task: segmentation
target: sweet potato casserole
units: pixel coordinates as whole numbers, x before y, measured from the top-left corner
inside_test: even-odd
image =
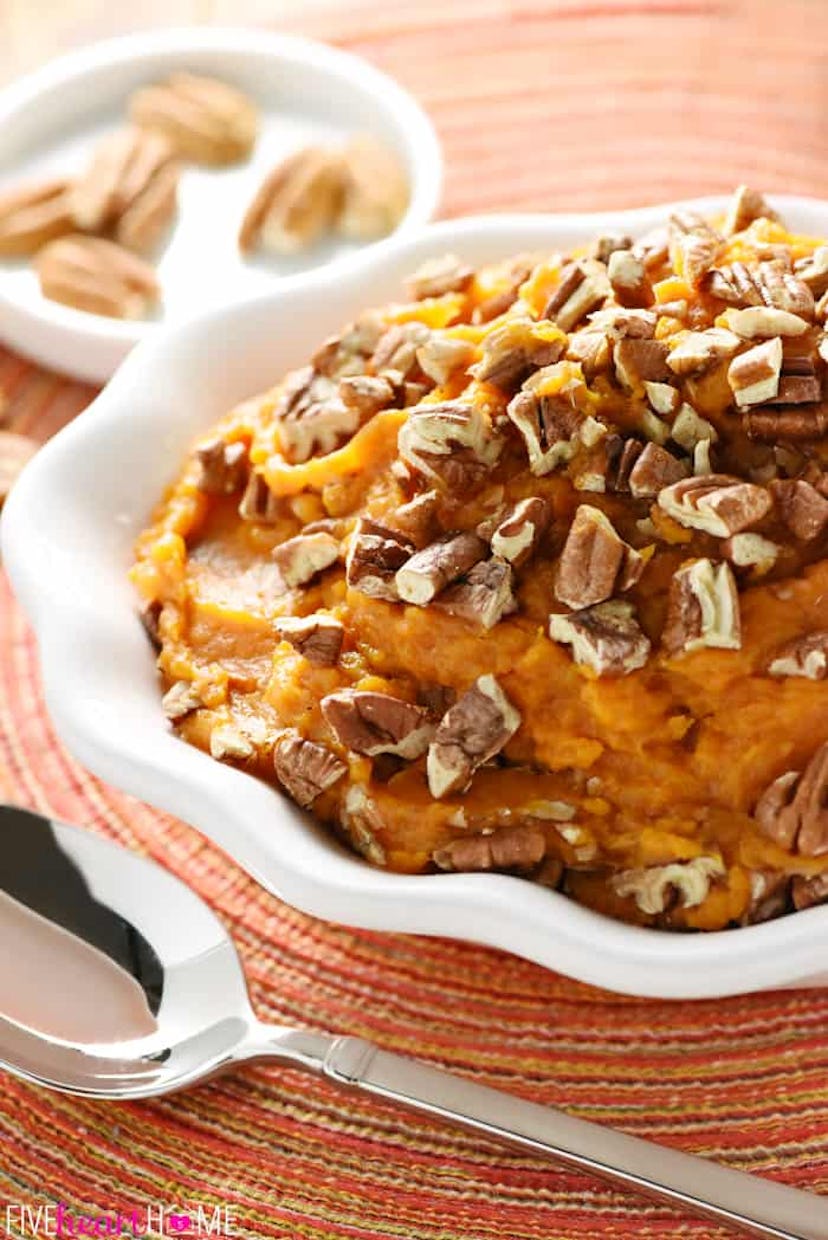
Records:
[[[134,578],[165,686],[164,711],[183,739],[284,789],[372,863],[396,871],[503,871],[542,883],[614,918],[675,929],[715,929],[751,923],[828,900],[828,650],[827,245],[789,232],[760,194],[742,186],[721,219],[680,212],[645,237],[603,236],[573,254],[525,254],[475,271],[454,255],[434,259],[410,276],[402,302],[363,314],[271,390],[233,409],[195,448],[138,544]]]

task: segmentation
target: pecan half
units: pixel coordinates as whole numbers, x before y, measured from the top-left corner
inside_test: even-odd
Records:
[[[666,912],[677,903],[682,908],[697,908],[706,899],[713,881],[726,873],[724,864],[719,857],[701,856],[688,861],[623,871],[611,879],[611,886],[620,897],[633,897],[639,909],[646,914],[655,915]]]
[[[728,368],[728,381],[738,407],[743,408],[747,406],[761,404],[776,397],[778,391],[783,359],[783,349],[781,337],[775,337],[749,349],[732,360]]]
[[[828,498],[824,497],[814,486],[804,480],[779,479],[770,483],[770,488],[783,521],[798,540],[810,541],[820,536],[828,523]]]
[[[618,535],[608,517],[599,509],[586,505],[580,505],[576,512],[560,558],[555,586],[555,595],[562,602],[575,609],[587,608],[607,600],[617,591],[623,591],[635,583],[641,575],[644,563],[640,555]]]
[[[817,750],[803,772],[789,771],[782,774],[765,789],[755,807],[754,816],[761,831],[782,847],[805,856],[821,856],[828,852],[828,742]]]
[[[745,229],[756,219],[765,218],[774,221],[779,221],[779,214],[771,208],[761,193],[746,185],[740,185],[734,193],[728,208],[723,228],[724,235],[729,237]]]
[[[651,648],[650,641],[637,623],[632,605],[628,602],[616,599],[570,614],[552,614],[549,618],[549,635],[552,640],[571,646],[575,664],[591,668],[597,675],[625,675],[645,665]]]
[[[404,215],[408,206],[410,193],[407,175],[396,153],[370,135],[362,133],[350,141],[343,152],[344,177],[342,206],[336,222],[338,230],[343,236],[360,241],[370,241],[387,235],[395,229]]]
[[[669,368],[678,376],[698,375],[704,373],[719,363],[732,357],[740,346],[740,336],[734,332],[714,327],[701,331],[690,331],[682,335],[678,343],[669,354],[667,361]]]
[[[770,675],[778,677],[800,677],[812,680],[824,680],[828,674],[828,631],[818,631],[793,639],[780,648],[769,662],[767,669]]]
[[[291,644],[310,662],[318,666],[334,666],[338,661],[343,643],[345,630],[341,622],[331,616],[321,613],[300,617],[286,616],[275,620],[274,627],[277,635]]]
[[[397,571],[415,552],[415,545],[403,535],[371,519],[363,517],[358,522],[352,537],[346,561],[346,577],[348,586],[372,598],[390,601],[399,601],[394,578]]]
[[[48,244],[38,251],[34,263],[43,295],[50,299],[87,312],[115,318],[134,319],[145,317],[159,299],[160,291],[152,268],[130,252],[107,240],[75,234],[70,234]]]
[[[463,490],[488,472],[500,455],[502,441],[494,431],[487,415],[478,406],[458,401],[424,405],[414,408],[398,433],[398,450],[401,458],[412,469],[452,491]]]
[[[583,260],[568,264],[562,269],[558,286],[542,312],[542,318],[552,320],[565,332],[570,331],[592,310],[602,303],[612,290],[604,266],[592,260]]]
[[[496,555],[488,560],[479,562],[457,583],[446,588],[435,601],[435,606],[449,613],[479,625],[486,630],[493,628],[503,616],[516,610],[517,603],[513,593],[513,577],[511,564]]]
[[[813,292],[804,281],[791,273],[783,262],[776,260],[749,267],[745,262],[736,262],[711,272],[706,282],[708,291],[731,306],[739,308],[761,307],[765,306],[813,320],[815,309]]]
[[[0,256],[16,256],[32,254],[48,242],[72,231],[74,226],[69,200],[70,182],[65,178],[57,178],[34,184],[28,183],[0,194]]]
[[[658,502],[660,507],[683,526],[704,531],[717,537],[725,538],[746,529],[762,520],[772,508],[773,501],[767,489],[728,475],[709,474],[684,479],[665,488],[659,493]]]
[[[198,468],[195,485],[203,493],[213,495],[230,495],[242,489],[246,484],[248,465],[247,445],[239,441],[229,443],[220,436],[202,445],[195,450],[194,455]]]
[[[741,645],[741,629],[738,593],[732,571],[727,563],[714,564],[710,559],[702,558],[684,565],[674,573],[670,587],[667,617],[661,642],[669,653],[692,652],[706,647],[728,649],[739,649]]]
[[[534,553],[548,525],[551,513],[548,503],[540,497],[530,497],[512,505],[500,522],[491,537],[491,546],[494,553],[517,567],[522,566]]]
[[[115,239],[129,248],[144,253],[153,247],[175,212],[179,171],[171,144],[163,134],[129,126],[107,136],[99,145],[87,170],[74,184],[69,193],[70,206],[76,227],[84,231],[97,233],[114,230]]]
[[[445,587],[462,576],[488,553],[485,541],[473,532],[462,532],[455,534],[447,534],[414,554],[396,573],[395,582],[399,598],[406,602],[424,607]]]
[[[456,255],[450,253],[424,261],[404,282],[405,294],[413,300],[418,300],[442,296],[448,293],[465,291],[474,278],[474,269],[461,261]]]
[[[338,782],[346,774],[348,767],[333,752],[323,745],[304,739],[295,730],[287,730],[276,740],[273,750],[274,768],[277,779],[296,803],[303,808],[308,808],[319,795]]]
[[[522,717],[505,695],[493,675],[485,675],[478,678],[445,714],[428,749],[427,773],[430,792],[433,797],[440,798],[468,787],[477,768],[498,754],[519,728]]]
[[[250,204],[243,219],[238,240],[240,250],[248,252],[260,247],[275,254],[288,255],[297,253],[314,245],[330,228],[341,204],[343,177],[342,160],[337,154],[321,148],[307,147],[290,155],[266,177]]]
[[[545,859],[547,844],[543,831],[530,824],[517,826],[496,828],[491,833],[454,840],[434,852],[433,860],[440,870],[459,872],[514,871],[525,873],[534,870]]]
[[[743,339],[767,338],[776,336],[791,337],[799,336],[808,330],[808,322],[798,315],[785,310],[765,306],[751,306],[744,309],[728,308],[722,317],[729,332]]]
[[[409,760],[414,760],[425,752],[434,733],[434,727],[426,709],[382,692],[345,690],[325,696],[320,703],[323,715],[339,743],[352,751],[370,756],[390,754]]]
[[[130,98],[129,111],[131,119],[139,126],[164,133],[179,154],[197,162],[218,165],[233,163],[245,158],[250,153],[256,137],[257,117],[255,106],[244,94],[223,82],[213,78],[178,71],[165,82],[140,88]]]
[[[274,548],[272,554],[274,560],[286,585],[292,589],[306,584],[321,572],[335,563],[339,557],[340,547],[338,541],[325,531],[307,534],[299,534]]]
[[[637,457],[629,473],[628,480],[629,489],[634,498],[654,497],[664,489],[686,477],[688,472],[688,464],[678,459],[665,449],[654,443],[647,443]]]
[[[256,471],[251,471],[246,487],[240,502],[238,511],[243,520],[265,524],[274,524],[278,518],[280,505],[279,499],[269,488],[262,474]]]

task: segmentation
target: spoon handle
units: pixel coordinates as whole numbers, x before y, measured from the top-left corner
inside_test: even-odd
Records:
[[[828,1200],[591,1123],[381,1050],[358,1038],[341,1037],[334,1039],[324,1060],[324,1074],[339,1082],[400,1103],[534,1153],[547,1154],[568,1165],[584,1169],[611,1182],[755,1236],[777,1240],[828,1240]]]

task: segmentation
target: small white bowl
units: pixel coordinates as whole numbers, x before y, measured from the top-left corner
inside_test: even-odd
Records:
[[[133,353],[89,410],[51,441],[25,470],[8,501],[2,523],[2,548],[15,589],[38,635],[48,705],[60,734],[73,753],[99,776],[192,823],[279,897],[314,915],[367,928],[452,936],[506,949],[571,976],[615,991],[668,998],[715,996],[828,982],[828,905],[739,930],[684,935],[626,926],[589,910],[555,892],[504,874],[401,876],[369,867],[271,787],[210,758],[172,735],[163,719],[153,658],[135,612],[135,600],[126,576],[133,540],[165,486],[174,478],[190,442],[234,402],[262,389],[308,356],[313,346],[360,310],[399,297],[402,277],[426,258],[452,251],[476,265],[522,251],[566,249],[606,230],[642,233],[664,219],[670,207],[589,216],[508,216],[458,220],[434,225],[411,237],[375,247],[358,270],[323,270],[259,298],[158,333]],[[828,202],[779,197],[776,204],[794,229],[824,235],[828,230]],[[682,206],[717,211],[724,200],[706,199]]]
[[[260,108],[260,134],[249,161],[219,170],[186,165],[179,188],[179,215],[155,260],[165,300],[155,320],[123,321],[81,312],[44,298],[29,260],[0,260],[0,339],[41,363],[92,381],[106,381],[133,346],[164,324],[271,289],[279,279],[288,284],[302,279],[309,269],[333,262],[339,271],[362,260],[369,246],[333,237],[294,258],[240,257],[236,239],[244,211],[265,175],[289,152],[310,143],[341,144],[357,131],[370,131],[397,153],[407,171],[411,189],[410,204],[394,235],[401,236],[431,219],[438,205],[442,181],[442,156],[432,124],[415,100],[390,78],[357,57],[313,41],[249,28],[186,28],[109,40],[63,57],[0,92],[0,190],[25,182],[83,171],[100,136],[126,122],[127,97],[136,88],[183,69],[215,75],[248,92]]]

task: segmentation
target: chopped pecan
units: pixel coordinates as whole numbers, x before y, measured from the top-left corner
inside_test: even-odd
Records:
[[[728,475],[711,474],[684,479],[663,489],[658,496],[658,505],[681,525],[724,538],[755,525],[770,511],[773,501],[767,489]]]
[[[507,415],[520,433],[526,446],[531,472],[541,477],[572,458],[579,440],[579,430],[584,421],[584,416],[574,405],[567,394],[539,395],[531,390],[523,390],[514,397],[507,407]]]
[[[651,299],[651,290],[643,260],[629,250],[616,250],[609,256],[607,264],[608,277],[613,291],[620,304],[630,307],[647,306]]]
[[[318,452],[329,453],[346,441],[359,427],[364,417],[357,408],[344,403],[333,380],[314,371],[313,367],[305,366],[289,374],[280,388],[273,409],[281,451],[290,463],[302,463]]]
[[[430,792],[433,797],[440,798],[467,788],[475,771],[501,751],[520,726],[521,716],[505,695],[493,675],[485,675],[478,678],[445,714],[428,749],[427,773]]]
[[[596,311],[589,316],[589,330],[600,330],[609,336],[612,341],[619,341],[623,339],[652,339],[657,323],[657,316],[653,310],[638,308],[628,308],[612,305]]]
[[[725,867],[720,857],[702,856],[688,861],[676,862],[661,866],[634,869],[621,872],[611,879],[611,886],[620,897],[633,897],[639,909],[647,915],[656,915],[666,912],[677,903],[681,908],[692,908],[700,906],[706,898],[714,879],[725,876]]]
[[[367,795],[364,787],[360,785],[352,785],[347,788],[340,812],[340,820],[356,850],[374,865],[383,866],[387,863],[386,851],[378,837],[379,833],[386,825],[377,804]],[[391,756],[381,754],[373,764],[372,776],[376,779],[378,770],[402,761]]]
[[[549,340],[538,334],[538,326],[532,319],[515,317],[490,332],[483,340],[483,358],[471,371],[479,382],[489,383],[511,396],[532,371],[556,363],[566,350],[566,340],[561,336]]]
[[[788,911],[789,900],[791,895],[791,881],[787,875],[766,871],[753,871],[750,875],[750,900],[747,911],[743,916],[740,924],[746,925],[759,924],[779,916]]]
[[[712,437],[698,439],[693,445],[693,474],[697,476],[706,475],[711,475],[715,472],[711,461]]]
[[[427,711],[431,718],[439,721],[450,707],[455,703],[457,697],[456,693],[451,687],[433,683],[420,683],[417,693],[417,700]]]
[[[592,310],[602,303],[612,290],[604,266],[592,260],[583,260],[568,264],[562,269],[559,284],[543,311],[541,318],[554,320],[562,331],[569,332]]]
[[[441,870],[460,872],[509,871],[530,872],[540,865],[546,854],[546,839],[542,830],[530,824],[497,828],[489,833],[454,840],[434,852],[433,861]]]
[[[630,471],[628,480],[630,493],[636,498],[657,496],[660,491],[687,476],[688,468],[687,464],[673,456],[664,448],[649,442],[637,457]]]
[[[516,610],[517,604],[512,591],[512,567],[507,561],[496,555],[488,560],[477,563],[461,580],[445,589],[435,601],[435,606],[451,614],[475,623],[489,631],[503,616]]]
[[[714,564],[711,560],[704,558],[685,564],[674,573],[670,588],[667,617],[662,638],[665,649],[670,653],[690,652],[706,647],[729,649],[739,649],[741,645],[741,629],[738,593],[732,571],[727,563]]]
[[[791,892],[794,908],[799,911],[825,903],[828,899],[828,871],[808,878],[802,876],[795,876],[792,881]]]
[[[791,357],[783,359],[777,394],[764,402],[772,406],[783,406],[807,404],[820,401],[822,396],[822,385],[817,375],[816,363],[812,357]]]
[[[823,404],[803,408],[799,406],[778,406],[747,410],[744,415],[744,425],[749,438],[759,442],[776,444],[781,440],[791,440],[800,441],[820,439],[828,432],[828,408]]]
[[[364,516],[359,520],[352,536],[346,562],[347,585],[372,598],[393,601],[399,600],[394,579],[397,571],[415,551],[415,545],[401,534]]]
[[[531,497],[517,502],[509,509],[492,534],[491,545],[493,552],[517,567],[521,566],[529,559],[536,549],[549,523],[550,511],[548,503],[540,497]]]
[[[370,241],[387,235],[395,229],[406,212],[409,203],[410,193],[407,175],[395,151],[368,134],[359,134],[348,143],[343,152],[343,184],[342,205],[336,220],[337,229],[344,236],[361,241]]]
[[[34,455],[38,448],[38,444],[27,436],[11,431],[0,431],[0,509],[24,467]]]
[[[426,344],[430,337],[432,331],[424,324],[417,320],[389,326],[379,338],[371,357],[371,364],[377,374],[383,375],[393,372],[393,376],[399,381],[418,374],[417,352],[420,347]]]
[[[698,375],[706,372],[719,363],[732,357],[740,346],[741,340],[734,332],[715,327],[700,331],[689,331],[683,335],[670,353],[667,362],[670,369],[679,376]]]
[[[107,240],[75,234],[70,234],[50,242],[37,252],[34,263],[43,295],[50,299],[90,313],[122,319],[138,319],[146,316],[159,299],[160,291],[153,269],[129,251]]]
[[[161,650],[162,646],[160,627],[160,620],[163,609],[161,600],[155,599],[145,605],[139,612],[139,618],[152,647],[157,652]],[[0,481],[0,501],[2,497],[2,481]]]
[[[722,553],[731,563],[740,568],[753,568],[759,573],[767,572],[773,567],[781,551],[777,544],[758,534],[745,532],[733,535],[722,544]]]
[[[247,479],[248,461],[247,446],[239,441],[229,443],[220,436],[195,449],[194,456],[198,466],[198,474],[195,480],[196,487],[205,494],[216,495],[230,495],[244,488]]]
[[[343,189],[343,164],[339,154],[316,147],[307,147],[293,153],[269,173],[253,198],[244,216],[238,238],[239,248],[246,253],[260,247],[275,254],[284,255],[295,254],[315,244],[330,228],[340,207]]]
[[[755,220],[761,218],[778,221],[780,217],[769,205],[761,193],[744,184],[735,191],[728,208],[723,228],[724,236],[729,237],[745,229]]]
[[[434,726],[424,708],[382,692],[344,690],[325,696],[320,703],[323,715],[339,743],[352,751],[370,756],[389,753],[411,761],[424,754],[434,733]]]
[[[565,356],[569,359],[580,362],[585,379],[590,382],[597,374],[607,370],[611,361],[611,343],[607,334],[603,331],[590,328],[585,328],[570,335]]]
[[[369,417],[380,410],[387,408],[394,403],[395,395],[394,388],[387,378],[364,375],[342,376],[338,384],[338,394],[342,402],[349,408],[355,409],[362,417]]]
[[[131,119],[139,126],[162,132],[182,155],[197,162],[220,165],[236,162],[249,155],[255,141],[257,126],[256,108],[245,95],[220,80],[178,71],[164,83],[142,87],[131,96],[129,110]]]
[[[445,587],[465,574],[487,554],[486,542],[472,531],[453,534],[447,534],[414,554],[396,573],[395,582],[399,598],[406,602],[420,606],[428,604]]]
[[[647,399],[654,412],[663,416],[669,416],[674,414],[678,411],[681,401],[681,396],[679,390],[668,383],[645,380],[643,384]]]
[[[630,251],[634,241],[629,235],[613,234],[599,236],[593,241],[589,249],[589,258],[608,264],[612,256],[617,253]]]
[[[279,498],[270,490],[263,475],[257,471],[251,471],[246,487],[240,502],[238,511],[243,520],[265,524],[274,524],[278,518],[280,503]]]
[[[633,255],[641,260],[648,271],[666,262],[669,250],[669,234],[667,228],[659,226],[646,234],[635,242],[632,248]]]
[[[535,258],[531,255],[519,255],[510,261],[505,273],[503,286],[480,302],[475,308],[472,315],[472,322],[476,324],[488,323],[506,312],[518,298],[521,286],[529,277],[535,265]]]
[[[793,337],[801,335],[808,330],[808,322],[803,318],[786,310],[765,306],[751,306],[744,309],[731,308],[725,311],[722,317],[730,334],[734,334],[742,339],[768,338],[776,336]]]
[[[75,182],[69,193],[70,206],[76,226],[83,231],[99,233],[113,229],[115,239],[129,248],[144,252],[151,249],[175,212],[178,175],[172,145],[163,134],[130,126],[106,137],[99,146],[86,173]]]
[[[560,558],[555,588],[556,598],[575,609],[587,608],[610,598],[614,592],[626,590],[637,581],[643,569],[643,560],[637,552],[620,538],[608,517],[599,509],[583,504],[577,509]]]
[[[329,337],[313,355],[311,361],[314,371],[332,378],[364,373],[367,365],[386,329],[386,324],[377,312],[366,312],[346,328],[341,334]]]
[[[778,677],[800,677],[813,680],[824,680],[828,674],[828,631],[820,631],[803,635],[786,643],[769,662],[767,669],[770,675]]]
[[[625,675],[645,665],[650,651],[650,641],[637,623],[632,605],[625,601],[615,599],[590,608],[568,614],[552,614],[549,618],[549,635],[551,639],[571,646],[575,664],[591,668],[598,675]]]
[[[253,757],[256,751],[256,747],[253,740],[243,729],[233,722],[228,722],[214,727],[210,733],[209,743],[211,756],[217,760],[224,760],[229,759],[243,761]]]
[[[805,856],[820,856],[828,853],[828,742],[817,750],[802,773],[794,770],[783,773],[768,786],[758,800],[754,813],[757,824],[762,832],[782,847]]]
[[[670,235],[674,266],[689,284],[695,287],[699,287],[721,251],[723,244],[722,238],[703,217],[692,211],[679,211],[670,216]]]
[[[329,534],[324,532],[300,534],[275,547],[272,554],[286,585],[291,589],[307,584],[316,576],[337,561],[340,551],[339,542]]]
[[[708,421],[700,416],[689,403],[683,402],[670,428],[670,437],[688,452],[693,452],[698,444],[705,441],[714,442],[718,440],[718,434],[714,426]]]
[[[770,483],[770,490],[776,503],[783,521],[798,540],[810,541],[820,536],[828,523],[828,499],[806,480],[779,479]]]
[[[455,255],[451,253],[427,260],[404,282],[406,295],[413,300],[438,297],[448,293],[465,291],[474,278],[474,269],[464,263]]]
[[[828,289],[828,244],[816,248],[811,256],[798,260],[794,266],[794,270],[799,280],[806,284],[815,298],[821,297]]]
[[[467,367],[475,355],[475,346],[467,340],[443,335],[433,332],[429,339],[416,350],[416,357],[423,372],[437,384],[445,385],[457,370]]]
[[[668,348],[663,342],[650,339],[625,338],[617,341],[612,352],[616,377],[626,391],[631,392],[641,388],[645,381],[662,382],[669,378],[668,357]]]
[[[308,808],[318,796],[339,781],[346,773],[348,768],[333,752],[323,745],[304,739],[295,730],[287,730],[276,740],[273,750],[274,768],[277,779],[296,803],[303,808]]]
[[[69,201],[70,182],[65,178],[56,178],[40,183],[23,185],[0,194],[0,256],[15,256],[32,254],[49,242],[71,231],[75,228]]]
[[[204,705],[200,695],[190,681],[180,680],[171,685],[162,698],[162,708],[166,717],[172,721],[178,721]]]
[[[458,401],[422,406],[413,409],[398,435],[398,450],[403,462],[419,473],[452,491],[460,491],[483,476],[498,459],[502,446],[501,438],[494,432],[487,414],[478,406]]]
[[[761,404],[777,396],[784,354],[781,337],[774,337],[749,349],[732,360],[728,368],[728,381],[738,407],[743,408],[747,406]]]
[[[331,616],[321,613],[301,617],[287,616],[276,619],[274,626],[277,635],[292,645],[310,662],[318,666],[334,666],[338,661],[344,638],[344,628],[341,622]]]
[[[570,471],[570,478],[576,490],[600,493],[629,490],[629,476],[635,462],[643,450],[643,445],[635,439],[624,440],[620,435],[604,433],[591,444],[585,457],[578,459]]]

